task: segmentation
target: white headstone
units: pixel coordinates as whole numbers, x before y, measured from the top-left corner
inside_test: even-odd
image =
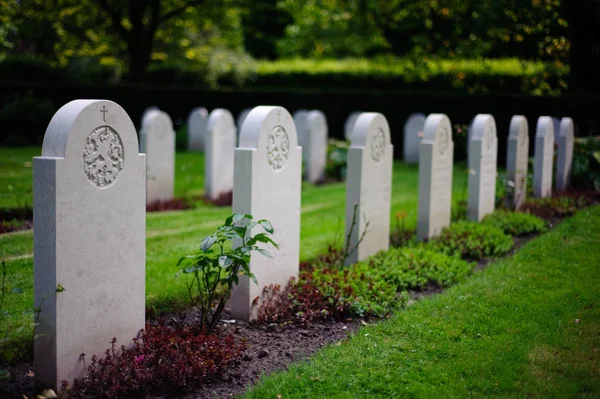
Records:
[[[418,163],[419,161],[420,143],[424,133],[424,129],[426,118],[425,114],[420,113],[415,114],[411,114],[406,122],[404,126],[404,146],[403,150],[404,156],[404,162],[410,164]]]
[[[537,198],[549,197],[552,192],[553,158],[554,154],[554,139],[553,122],[551,118],[547,116],[543,116],[538,118],[536,130],[534,157],[533,195]]]
[[[346,264],[353,264],[381,250],[389,249],[392,169],[393,159],[393,147],[391,143],[389,126],[384,116],[378,113],[362,113],[357,119],[353,129],[351,145],[348,152],[347,173],[346,208],[346,238],[352,227],[348,248],[353,250],[346,259]],[[355,223],[352,228],[355,204],[357,205]]]
[[[357,119],[361,113],[361,111],[357,111],[350,113],[346,120],[344,125],[344,129],[345,139],[349,141],[351,141],[351,137],[353,130],[354,125]]]
[[[307,123],[308,127],[303,149],[303,153],[305,161],[305,176],[308,181],[315,183],[321,180],[324,176],[327,159],[327,146],[328,128],[326,118],[322,111],[314,110],[307,113]]]
[[[255,220],[266,219],[270,221],[275,229],[273,240],[280,246],[279,250],[268,248],[273,257],[272,259],[259,255],[253,255],[250,266],[258,281],[258,286],[245,276],[240,277],[239,285],[234,287],[231,302],[232,312],[235,318],[247,320],[255,317],[259,303],[254,303],[255,298],[260,297],[264,287],[274,284],[285,286],[291,277],[297,276],[299,268],[302,148],[298,147],[295,125],[291,115],[282,107],[260,106],[253,109],[248,115],[242,127],[239,146],[234,153],[234,180],[233,209],[235,213],[251,214]]]
[[[144,120],[147,116],[149,114],[153,111],[159,111],[159,108],[155,106],[150,106],[145,109],[143,115],[142,114],[141,125],[139,126],[142,126],[144,122]]]
[[[251,110],[251,108],[246,108],[239,113],[237,120],[237,127],[238,133],[241,133],[241,130],[244,122],[247,116]]]
[[[438,235],[442,229],[450,225],[453,169],[453,154],[454,146],[452,138],[452,129],[449,118],[443,114],[430,114],[426,120],[424,127],[424,136],[420,144],[419,167],[419,193],[417,239],[426,240]]]
[[[473,130],[473,125],[475,118],[474,116],[470,121],[467,127],[467,159],[468,157],[469,152],[470,154],[470,147]]]
[[[145,153],[147,157],[147,191],[146,200],[148,204],[158,200],[169,200],[173,198],[174,188],[175,166],[175,134],[170,117],[165,112],[159,111],[153,111],[145,119],[140,137],[140,152]]]
[[[470,151],[468,155],[469,163],[468,200],[467,217],[473,221],[479,221],[486,215],[493,212],[495,208],[496,185],[497,169],[497,149],[498,145],[496,125],[493,116],[488,114],[480,114],[475,117],[473,122],[470,146]]]
[[[302,109],[293,113],[293,118],[296,128],[297,135],[298,141],[298,145],[303,148],[303,155],[306,156],[305,150],[306,144],[306,139],[309,134],[308,129],[308,110]]]
[[[569,186],[571,174],[571,169],[573,156],[574,138],[574,124],[571,118],[566,117],[561,119],[558,137],[558,155],[556,165],[556,189],[559,191],[565,191]]]
[[[529,137],[527,120],[524,116],[518,115],[514,115],[510,122],[507,153],[506,178],[508,207],[513,209],[518,210],[526,199],[527,189],[528,156],[529,152]]]
[[[237,138],[237,131],[233,117],[229,111],[224,109],[214,109],[208,118],[205,151],[205,193],[206,197],[212,200],[216,200],[219,196],[233,191],[234,150],[236,146]]]
[[[35,307],[41,307],[34,343],[35,376],[38,383],[56,389],[64,379],[69,382],[84,375],[94,353],[101,357],[114,336],[119,343],[127,345],[145,325],[145,156],[138,153],[138,142],[135,127],[126,112],[116,103],[106,100],[77,100],[64,105],[52,118],[45,134],[41,157],[34,157],[33,179],[34,203],[34,261]],[[59,284],[65,288],[63,292],[55,293]],[[85,352],[85,360],[79,356]]]
[[[205,151],[206,141],[205,139],[208,116],[207,108],[199,107],[193,109],[190,113],[187,120],[187,126],[188,148],[189,151]]]
[[[555,138],[555,143],[558,143],[560,128],[561,119],[557,117],[552,117],[553,127]]]

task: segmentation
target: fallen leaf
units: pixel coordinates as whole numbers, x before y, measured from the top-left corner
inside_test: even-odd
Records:
[[[40,395],[37,396],[42,396],[43,398],[52,399],[57,398],[57,396],[53,389],[47,389],[43,391],[42,392]]]
[[[576,319],[574,320],[576,324],[579,324],[580,323],[580,319]]]
[[[280,394],[278,394],[277,397],[277,399],[282,399],[282,395]]]
[[[365,326],[369,325],[363,320],[361,320],[361,324],[364,326]]]

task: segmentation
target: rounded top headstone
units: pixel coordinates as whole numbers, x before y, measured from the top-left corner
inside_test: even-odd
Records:
[[[245,120],[240,135],[239,144],[239,148],[261,149],[266,153],[266,159],[268,163],[275,171],[279,171],[285,167],[291,151],[299,151],[298,145],[297,134],[295,124],[291,115],[285,108],[277,106],[258,106],[251,110]]]
[[[572,118],[568,117],[563,117],[560,122],[559,131],[559,136],[564,137],[574,136],[574,123]]]
[[[208,117],[209,114],[207,109],[203,107],[195,107],[190,113],[188,117],[188,124],[191,124],[197,121],[197,120],[201,121],[205,121]]]
[[[372,158],[375,162],[379,162],[388,150],[391,143],[390,136],[390,131],[388,123],[385,117],[379,113],[367,112],[369,113],[361,113],[356,120],[352,133],[351,147],[364,147],[370,153]]]
[[[344,125],[344,131],[346,140],[352,141],[353,128],[357,119],[360,115],[362,111],[353,111],[347,118]]]
[[[554,123],[551,117],[547,116],[542,116],[538,118],[536,129],[536,137],[540,137],[551,138],[548,136],[554,136]]]
[[[325,115],[322,111],[318,110],[313,110],[307,113],[307,121],[308,125],[312,128],[316,128],[323,127],[327,130],[327,123]]]
[[[228,128],[235,129],[235,122],[231,112],[225,109],[214,109],[210,114],[208,118],[207,125],[207,131],[213,131],[219,128]]]
[[[422,142],[429,144],[437,144],[439,152],[443,154],[453,141],[451,124],[447,115],[443,114],[430,114],[426,120],[423,129],[423,138]]]
[[[152,135],[158,138],[163,138],[169,135],[175,135],[172,121],[168,114],[162,111],[153,111],[145,118],[144,123],[142,127],[142,134]]]
[[[426,119],[426,115],[422,113],[415,113],[410,115],[404,125],[404,130],[411,133],[416,131],[418,135],[418,133],[423,131]]]
[[[510,123],[509,132],[509,137],[523,139],[528,139],[528,125],[526,117],[521,115],[514,115],[511,119]]]

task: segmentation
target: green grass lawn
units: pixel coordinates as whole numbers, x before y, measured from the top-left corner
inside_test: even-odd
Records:
[[[245,398],[450,398],[483,397],[600,398],[600,260],[598,245],[600,241],[600,205],[582,211],[545,235],[528,243],[513,257],[499,261],[442,294],[420,301],[384,322],[366,327],[339,346],[329,346],[308,360],[264,379],[247,394]]]
[[[177,259],[197,248],[202,238],[216,229],[231,212],[231,208],[218,208],[198,201],[191,210],[147,214],[146,290],[147,306],[162,309],[169,303],[186,301],[185,275],[175,278]],[[338,183],[319,187],[304,183],[302,195],[301,234],[301,260],[308,260],[324,252],[337,236],[339,246],[343,237],[345,206],[345,183]],[[31,231],[0,235],[0,259],[4,259],[8,265],[7,284],[9,294],[6,299],[5,308],[11,311],[9,334],[11,339],[22,340],[31,335],[31,314],[26,311],[33,307],[33,237]],[[11,208],[31,204],[31,158],[40,154],[40,148],[0,148],[0,208]],[[416,228],[418,185],[418,167],[396,162],[394,166],[391,215],[399,211],[407,212],[406,229]],[[176,158],[176,196],[195,196],[203,193],[203,175],[204,163],[202,154],[180,152]],[[454,200],[462,196],[466,175],[464,166],[456,166],[454,176]],[[23,294],[10,293],[13,287],[23,289]]]

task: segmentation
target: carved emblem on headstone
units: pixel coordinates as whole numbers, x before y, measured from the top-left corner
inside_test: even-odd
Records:
[[[385,152],[385,148],[386,144],[385,139],[385,135],[382,129],[379,128],[373,135],[371,139],[371,154],[374,161],[379,162]]]
[[[112,128],[108,126],[102,126],[97,128],[87,137],[83,152],[84,172],[92,184],[99,188],[104,188],[108,187],[114,183],[123,167],[124,159],[124,150],[122,141],[117,132]]]
[[[276,126],[268,136],[267,145],[267,157],[269,165],[275,170],[280,170],[284,167],[289,155],[289,139],[287,133],[282,126]]]
[[[440,154],[444,154],[449,145],[449,143],[450,139],[448,130],[444,127],[440,132],[438,138],[438,146]]]

